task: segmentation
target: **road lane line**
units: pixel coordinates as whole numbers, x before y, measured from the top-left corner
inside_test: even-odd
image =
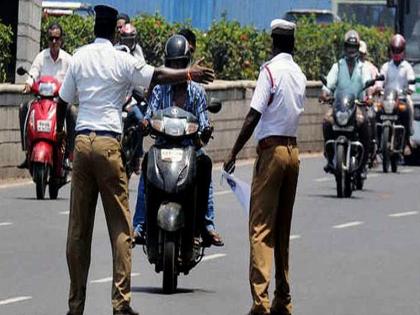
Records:
[[[325,182],[333,180],[333,177],[320,177],[322,178],[318,178],[313,181],[317,182]]]
[[[290,240],[298,239],[302,237],[299,235],[290,235]]]
[[[20,302],[28,300],[30,300],[33,298],[30,296],[24,296],[20,297],[11,298],[3,300],[0,301],[0,305],[5,305]]]
[[[95,280],[90,281],[91,284],[106,283],[111,282],[113,279],[113,277],[105,277],[107,278],[103,278]],[[140,275],[140,273],[133,273],[132,272],[131,277],[135,277]]]
[[[367,178],[375,178],[380,176],[380,174],[367,174]]]
[[[338,229],[346,228],[360,225],[364,223],[365,222],[357,221],[352,221],[354,222],[350,222],[338,225],[333,226],[333,228]]]
[[[202,258],[202,261],[207,261],[216,259],[221,258],[226,256],[226,254],[224,254],[218,253],[220,254],[215,254],[206,256]]]
[[[395,213],[387,215],[390,217],[402,217],[407,216],[416,215],[420,212],[416,211],[409,211],[411,212],[407,212]]]
[[[412,169],[403,169],[399,172],[404,173],[412,173],[415,171]]]
[[[9,226],[13,224],[12,222],[0,222],[0,226]]]
[[[69,215],[70,211],[69,210],[67,211],[63,211],[59,212],[59,214],[64,215]]]
[[[226,190],[224,191],[219,191],[214,193],[215,196],[218,196],[225,195],[233,192],[230,190]]]

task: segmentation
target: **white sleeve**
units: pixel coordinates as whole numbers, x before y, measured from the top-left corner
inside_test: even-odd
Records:
[[[416,80],[416,78],[415,73],[412,67],[408,62],[407,71],[407,80],[410,81]],[[417,89],[416,88],[415,84],[410,84],[409,86],[408,84],[408,89],[412,92],[413,92]]]
[[[26,81],[27,84],[31,85],[39,78],[43,64],[43,51],[41,51],[35,58],[33,62],[29,71],[30,76],[28,76],[28,78]]]
[[[252,98],[251,102],[250,107],[262,114],[266,110],[270,98],[271,90],[272,85],[271,80],[267,71],[264,67],[260,72]]]
[[[77,92],[76,86],[76,82],[75,80],[73,66],[74,68],[73,62],[71,62],[69,67],[68,68],[59,92],[59,95],[61,99],[68,103],[72,103],[75,101]]]
[[[127,76],[133,87],[137,87],[139,86],[143,87],[147,89],[150,85],[153,75],[155,68],[139,60],[128,54],[125,54],[123,58],[126,58],[126,70]]]
[[[323,86],[323,90],[328,93],[330,94],[332,93],[331,90],[335,90],[336,86],[337,86],[338,76],[338,63],[334,63],[329,72],[326,79],[327,81],[327,86]]]

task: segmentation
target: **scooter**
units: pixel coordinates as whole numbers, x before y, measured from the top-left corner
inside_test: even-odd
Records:
[[[60,188],[68,182],[68,171],[64,167],[65,141],[58,141],[56,131],[56,111],[57,103],[55,99],[58,95],[60,84],[54,77],[48,76],[42,76],[31,86],[31,92],[37,97],[30,103],[24,127],[24,139],[27,152],[30,173],[36,186],[36,195],[37,199],[44,199],[47,185],[48,185],[50,199],[56,199]],[[31,74],[21,66],[16,70],[19,75]]]
[[[157,142],[151,147],[147,155],[147,165],[143,169],[146,175],[145,179],[146,203],[147,210],[145,226],[146,236],[145,252],[150,263],[154,264],[156,272],[163,271],[163,292],[168,294],[174,293],[177,287],[177,280],[180,273],[186,274],[200,262],[204,255],[205,244],[198,242],[196,236],[199,228],[196,223],[198,214],[197,197],[197,183],[200,179],[196,175],[196,163],[197,159],[195,147],[183,140],[199,138],[199,127],[197,118],[192,114],[178,107],[173,106],[165,109],[158,110],[154,112],[150,121],[150,132],[152,137],[158,136],[165,139],[165,144]],[[213,113],[218,113],[222,104],[211,101],[207,109]]]

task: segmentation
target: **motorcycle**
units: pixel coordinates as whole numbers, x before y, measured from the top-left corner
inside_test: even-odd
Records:
[[[177,287],[177,280],[180,273],[186,274],[200,262],[204,255],[205,244],[198,242],[196,236],[199,229],[196,225],[197,209],[197,183],[200,179],[196,177],[196,164],[197,159],[195,146],[185,143],[185,139],[196,139],[200,136],[198,120],[193,114],[178,107],[173,106],[165,109],[158,110],[154,112],[150,121],[150,134],[152,138],[158,136],[166,140],[164,144],[155,143],[150,149],[147,156],[147,168],[142,169],[146,173],[145,180],[146,204],[147,210],[145,226],[146,242],[144,249],[150,263],[155,265],[155,272],[163,272],[163,292],[167,294],[174,293]],[[211,101],[207,109],[213,113],[217,113],[222,105]]]
[[[378,107],[378,124],[377,122],[379,139],[379,153],[382,159],[382,166],[384,174],[389,172],[389,166],[391,166],[391,171],[395,173],[398,169],[398,165],[402,156],[405,144],[405,139],[407,131],[401,122],[401,113],[407,111],[407,103],[406,99],[407,95],[403,90],[397,86],[385,89],[383,96],[383,100]]]
[[[336,182],[337,197],[340,198],[346,197],[347,198],[351,197],[353,190],[362,190],[364,185],[364,179],[361,175],[361,169],[364,152],[367,150],[359,140],[359,136],[356,130],[356,113],[357,107],[365,104],[355,99],[353,95],[349,95],[346,91],[340,91],[335,98],[331,98],[329,102],[333,108],[333,118],[334,122],[332,127],[333,131],[333,139],[326,141],[325,146],[325,152],[332,155],[329,157],[333,162],[333,167],[332,172],[335,176]],[[374,85],[374,83],[383,78],[377,78],[366,83],[364,89]],[[325,86],[327,83],[324,76],[320,79]]]
[[[56,111],[57,103],[55,99],[58,95],[60,84],[54,77],[48,76],[42,76],[31,86],[31,92],[37,97],[30,103],[24,127],[24,139],[28,157],[29,169],[32,178],[36,185],[36,195],[37,199],[44,199],[47,185],[49,193],[50,199],[56,199],[60,188],[68,182],[68,171],[64,166],[65,142],[57,140],[56,127]],[[19,75],[31,74],[21,66],[16,70]]]

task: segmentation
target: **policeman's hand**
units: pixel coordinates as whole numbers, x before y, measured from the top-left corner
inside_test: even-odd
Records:
[[[26,83],[23,90],[22,91],[23,94],[27,94],[31,92],[31,85],[30,85]]]
[[[234,156],[231,154],[229,154],[225,159],[224,161],[223,168],[226,172],[230,174],[234,172],[235,168],[236,156]]]
[[[206,84],[214,81],[215,76],[214,71],[213,69],[208,68],[201,66],[202,61],[203,63],[204,57],[196,62],[188,69],[190,78],[193,81]]]

